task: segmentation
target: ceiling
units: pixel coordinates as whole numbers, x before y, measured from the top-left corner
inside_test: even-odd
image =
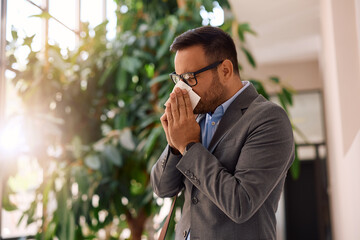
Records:
[[[320,51],[320,11],[319,0],[229,0],[236,18],[240,22],[248,22],[257,34],[257,36],[247,35],[247,42],[258,64],[265,64],[294,61],[301,61],[317,59]]]

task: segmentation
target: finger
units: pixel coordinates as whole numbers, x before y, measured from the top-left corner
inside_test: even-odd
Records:
[[[185,103],[184,96],[183,98],[183,93],[181,89],[177,88],[175,92],[176,92],[177,99],[179,112],[179,119],[186,118],[187,116],[186,108]]]
[[[166,121],[167,119],[167,114],[165,113],[160,117],[160,121]]]
[[[173,144],[172,144],[168,129],[168,122],[167,115],[165,112],[160,119],[166,136],[166,139],[170,147],[174,148]]]
[[[172,125],[173,120],[171,108],[171,103],[169,102],[166,107],[165,112],[166,118],[168,125]]]
[[[167,127],[168,123],[167,116],[165,112],[161,117],[160,120],[163,126],[166,127]]]
[[[176,93],[171,93],[170,96],[170,106],[171,106],[169,110],[170,110],[171,118],[172,118],[171,120],[172,122],[178,119],[179,119],[179,113],[177,103]],[[170,117],[169,113],[168,115],[168,119]]]
[[[193,111],[191,102],[189,93],[185,90],[183,92],[184,100],[186,108],[186,112],[188,117],[193,115]]]
[[[164,113],[160,119],[162,125],[165,132],[167,139],[168,137],[168,122],[166,113]]]

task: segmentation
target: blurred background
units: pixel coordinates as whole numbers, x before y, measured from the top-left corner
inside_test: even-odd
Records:
[[[159,119],[163,112],[163,106],[173,86],[168,76],[174,69],[173,56],[168,50],[174,38],[186,30],[204,25],[218,26],[233,36],[237,47],[242,79],[252,81],[260,94],[284,107],[292,122],[296,141],[297,153],[296,160],[289,172],[277,213],[278,240],[315,239],[360,240],[360,183],[360,64],[360,0],[231,0],[227,1],[197,0],[1,0],[0,91],[0,239],[157,239],[161,227],[170,207],[171,200],[158,198],[149,186],[149,172],[165,146],[166,141]],[[181,216],[180,197],[171,228]],[[168,236],[173,240],[173,229]]]

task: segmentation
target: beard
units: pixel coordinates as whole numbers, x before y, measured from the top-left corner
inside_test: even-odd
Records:
[[[219,76],[217,72],[214,72],[213,77],[211,82],[211,86],[209,90],[205,92],[204,96],[201,96],[201,98],[199,102],[195,108],[193,109],[194,114],[205,114],[209,112],[214,112],[217,107],[221,105],[224,101],[224,95],[225,89],[223,85],[221,83],[219,79]]]

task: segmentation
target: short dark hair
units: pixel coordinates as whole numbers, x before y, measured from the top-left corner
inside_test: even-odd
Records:
[[[209,60],[209,64],[213,62],[229,59],[232,63],[235,74],[239,75],[239,70],[238,66],[237,53],[234,42],[230,35],[225,32],[219,28],[216,27],[206,26],[201,27],[189,30],[176,37],[169,49],[173,52],[197,45],[201,45],[204,49],[205,55]]]

